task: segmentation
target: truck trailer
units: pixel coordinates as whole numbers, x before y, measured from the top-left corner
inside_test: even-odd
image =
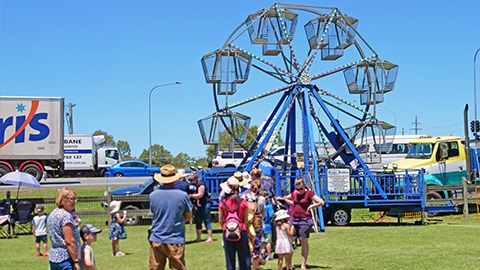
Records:
[[[30,173],[40,181],[43,177],[46,168],[61,173],[64,167],[63,139],[64,133],[64,99],[56,97],[14,97],[0,96],[0,177],[9,172],[18,171]]]

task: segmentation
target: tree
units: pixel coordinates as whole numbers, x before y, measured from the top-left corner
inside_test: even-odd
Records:
[[[117,143],[117,147],[121,156],[123,160],[128,160],[132,159],[131,155],[131,151],[129,143],[127,141],[119,140]]]
[[[224,132],[220,133],[218,147],[220,149],[215,149],[215,145],[209,145],[206,150],[207,157],[214,158],[215,152],[217,150],[231,150],[232,136],[226,131],[222,131]],[[248,131],[244,145],[248,150],[252,145],[255,140],[258,133],[258,126],[253,126],[248,129]],[[234,144],[234,149],[239,148],[243,148],[238,144]],[[256,147],[254,150],[255,151]]]
[[[187,154],[182,152],[183,153],[180,153],[172,159],[172,163],[171,164],[177,168],[190,168],[188,167],[193,166],[197,163],[196,162],[195,158],[191,157]]]
[[[105,139],[106,140],[102,143],[98,145],[99,147],[110,146],[115,146],[116,144],[113,136],[108,134],[107,132],[100,130],[96,130],[93,134],[93,136],[103,135]]]
[[[152,148],[152,166],[155,166],[160,167],[166,164],[171,164],[172,162],[173,157],[171,153],[162,146],[158,144],[153,144],[151,150]],[[142,161],[149,163],[149,149],[144,149],[141,154],[139,158]]]

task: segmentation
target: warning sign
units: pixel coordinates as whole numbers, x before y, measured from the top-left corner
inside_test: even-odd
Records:
[[[345,193],[349,192],[350,188],[350,178],[349,169],[329,169],[327,174],[328,178],[328,191],[330,192],[341,193]]]

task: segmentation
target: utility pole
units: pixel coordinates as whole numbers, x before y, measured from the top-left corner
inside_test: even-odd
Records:
[[[67,113],[69,125],[69,134],[73,134],[73,110],[72,110],[75,105],[76,107],[76,104],[69,103],[67,106],[68,106],[68,111]]]
[[[419,128],[418,125],[422,123],[418,122],[418,118],[416,114],[415,119],[416,120],[412,123],[414,126],[415,127],[410,129],[415,131],[415,135],[418,135],[418,130],[422,130],[422,128]]]

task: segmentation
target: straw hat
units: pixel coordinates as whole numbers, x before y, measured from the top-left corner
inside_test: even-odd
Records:
[[[275,221],[281,221],[279,220],[289,219],[290,217],[287,212],[288,211],[281,209],[283,210],[280,210],[276,212],[276,216]]]
[[[114,201],[116,200],[112,201],[111,201],[109,206],[111,210],[110,213],[112,214],[118,212],[120,210],[121,204],[123,202],[119,201]]]
[[[163,184],[167,184],[172,183],[181,177],[181,175],[176,173],[175,171],[175,167],[171,165],[167,164],[167,165],[162,166],[159,173],[154,174],[154,179],[158,182]]]
[[[239,181],[239,186],[244,186],[249,183],[250,178],[250,174],[246,171],[242,172],[238,171],[236,172],[235,172],[233,176]]]
[[[220,184],[220,186],[225,193],[227,194],[231,194],[232,190],[231,187],[234,186],[239,186],[239,182],[238,179],[233,176],[229,178],[228,179],[227,181]]]

